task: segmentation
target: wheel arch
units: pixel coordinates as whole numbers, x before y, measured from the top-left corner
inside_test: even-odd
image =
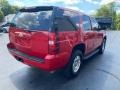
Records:
[[[72,53],[77,50],[83,51],[82,52],[83,56],[85,53],[85,51],[86,47],[84,43],[80,43],[80,44],[75,45],[72,50]]]

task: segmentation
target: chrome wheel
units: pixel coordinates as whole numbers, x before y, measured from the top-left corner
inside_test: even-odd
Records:
[[[76,73],[77,73],[80,67],[81,63],[81,57],[80,56],[76,56],[73,63],[73,72]]]
[[[76,76],[77,76],[80,71],[82,64],[83,59],[83,55],[81,51],[79,50],[77,50],[73,52],[69,62],[66,67],[64,71],[65,76],[69,77],[67,78],[72,78]]]

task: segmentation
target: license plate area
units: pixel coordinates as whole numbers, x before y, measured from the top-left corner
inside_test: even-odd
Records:
[[[21,32],[15,34],[15,42],[20,45],[23,46],[27,47],[31,46],[31,35],[26,33],[19,33]]]

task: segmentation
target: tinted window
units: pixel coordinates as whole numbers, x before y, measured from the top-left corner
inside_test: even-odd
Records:
[[[70,11],[64,11],[64,15],[69,17],[73,24],[78,28],[79,28],[80,20],[80,15],[77,13]]]
[[[48,10],[50,11],[39,11],[29,12],[31,11],[27,12],[28,11],[24,12],[21,12],[17,13],[17,14],[14,18],[12,22],[13,23],[17,26],[15,27],[22,28],[30,30],[48,30],[50,26],[51,22],[51,20],[52,10]]]
[[[68,18],[64,17],[60,17],[62,18],[56,18],[54,22],[59,31],[71,31],[75,30],[75,28],[71,23]]]
[[[97,21],[93,18],[91,18],[92,29],[95,30],[99,29],[98,28],[98,24]]]
[[[54,17],[62,17],[64,14],[64,10],[59,8],[54,8]]]
[[[91,25],[90,18],[88,16],[84,15],[82,19],[83,19],[83,25],[82,26],[84,30],[87,30],[85,31],[91,30]]]

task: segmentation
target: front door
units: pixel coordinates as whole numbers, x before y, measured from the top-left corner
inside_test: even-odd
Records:
[[[92,31],[90,17],[89,16],[83,15],[82,19],[83,23],[82,21],[82,27],[84,31],[84,41],[86,45],[86,49],[85,52],[86,50],[85,54],[87,54],[91,53],[94,49],[94,43],[95,35],[94,31]]]
[[[98,31],[98,25],[97,21],[93,18],[91,18],[92,30],[93,31],[95,36],[94,43],[94,49],[98,48],[101,44],[103,35],[102,32]]]

